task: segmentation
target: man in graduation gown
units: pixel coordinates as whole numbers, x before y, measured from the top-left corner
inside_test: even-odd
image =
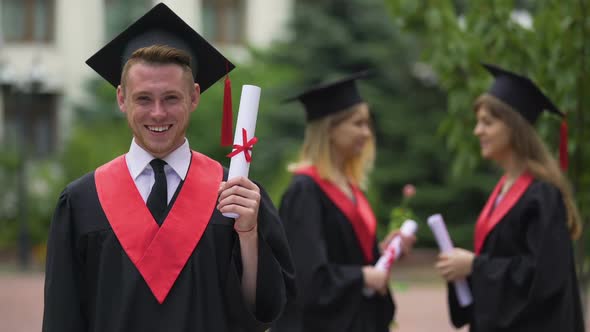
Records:
[[[263,189],[243,176],[225,182],[228,173],[219,163],[191,149],[185,136],[190,114],[196,107],[201,93],[234,67],[229,62],[167,7],[160,3],[86,62],[117,88],[117,100],[121,111],[125,113],[134,135],[129,152],[71,183],[61,194],[52,222],[48,243],[43,328],[44,332],[117,331],[264,331],[281,313],[289,295],[293,293],[294,273],[285,235],[273,204]],[[235,220],[222,216],[227,212],[239,214]]]

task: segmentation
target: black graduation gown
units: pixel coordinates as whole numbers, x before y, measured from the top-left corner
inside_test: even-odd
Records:
[[[529,331],[542,332],[566,331],[571,332],[584,331],[584,325],[578,285],[575,268],[572,244],[566,223],[566,212],[560,191],[553,185],[534,179],[522,196],[485,238],[481,251],[474,260],[472,274],[468,280],[474,299],[473,304],[464,309],[459,306],[452,283],[448,289],[448,300],[452,322],[457,328],[469,323],[471,332]]]
[[[386,332],[393,317],[395,308],[391,295],[381,296],[376,294],[368,299],[362,293],[364,283],[361,268],[366,263],[360,246],[350,222],[336,205],[332,202],[311,177],[300,174],[294,176],[290,185],[284,195],[279,210],[289,242],[296,270],[297,296],[295,301],[289,301],[285,312],[273,326],[272,332],[298,331],[349,332]],[[379,256],[376,238],[373,247],[374,256],[377,260]]]
[[[181,270],[163,303],[159,303],[116,236],[99,202],[94,171],[68,185],[60,196],[51,226],[48,244],[43,332],[79,332],[83,331],[104,332],[162,331],[173,332],[214,331],[263,331],[278,317],[285,305],[288,295],[294,292],[294,273],[286,238],[276,210],[267,194],[261,189],[258,230],[259,245],[256,302],[254,312],[250,311],[243,300],[241,289],[241,261],[239,240],[233,228],[233,220],[224,217],[215,208],[196,247]],[[177,253],[170,248],[170,258]],[[228,175],[224,169],[224,178]]]

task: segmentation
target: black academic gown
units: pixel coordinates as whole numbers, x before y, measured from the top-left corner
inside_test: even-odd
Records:
[[[534,180],[514,205],[486,236],[480,252],[474,260],[472,274],[468,279],[474,300],[473,304],[464,309],[459,306],[453,285],[449,283],[448,298],[451,320],[457,328],[469,323],[471,332],[531,331],[540,332],[549,332],[562,331],[575,332],[584,331],[584,326],[578,284],[575,269],[572,244],[566,223],[566,212],[560,191],[552,185],[538,180]]]
[[[210,218],[195,249],[191,253],[162,303],[155,296],[121,244],[105,215],[98,198],[94,171],[68,185],[61,195],[52,221],[48,244],[43,332],[134,332],[162,331],[173,332],[216,331],[265,331],[284,309],[288,294],[294,292],[293,268],[283,229],[271,200],[263,190],[259,212],[258,232],[259,244],[256,301],[255,310],[250,310],[243,300],[241,288],[241,260],[239,240],[233,228],[233,220],[223,217],[217,209],[212,209]],[[166,248],[165,257],[174,257],[177,253],[174,247]],[[180,193],[188,186],[185,180]],[[172,220],[165,219],[162,227]],[[121,204],[126,204],[125,199],[115,198],[121,200]]]
[[[396,310],[390,294],[383,296],[377,294],[366,298],[362,293],[364,283],[361,270],[362,266],[367,264],[354,231],[349,221],[341,211],[308,175],[295,175],[284,195],[279,209],[281,218],[284,223],[296,269],[297,295],[296,300],[288,303],[287,308],[279,320],[273,325],[272,332],[320,332],[386,332]],[[373,241],[373,258],[378,259],[379,255],[376,238]]]

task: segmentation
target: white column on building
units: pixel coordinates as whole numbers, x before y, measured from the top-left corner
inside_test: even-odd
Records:
[[[52,68],[52,74],[56,74],[58,79],[61,80],[60,84],[63,94],[58,106],[58,124],[59,132],[58,142],[62,142],[67,134],[73,120],[73,107],[78,104],[89,102],[89,97],[84,89],[88,80],[97,77],[96,73],[85,64],[86,60],[103,46],[105,30],[104,0],[56,0],[55,35],[56,39],[57,57],[52,65],[57,64],[58,68]]]
[[[202,17],[203,9],[203,1],[201,0],[193,0],[195,7],[194,11],[195,15],[194,25],[193,27],[196,31],[200,33],[203,29],[203,15]]]
[[[294,0],[246,0],[246,18],[245,22],[246,26],[246,41],[255,47],[264,48],[270,45],[272,41],[285,38],[288,32],[288,23],[292,16],[294,3]]]
[[[62,65],[62,72],[63,86],[67,96],[75,100],[86,97],[81,88],[86,80],[97,75],[84,62],[102,46],[104,42],[105,23],[104,8],[104,0],[87,0],[83,1],[75,0],[57,0],[56,15],[56,42]]]

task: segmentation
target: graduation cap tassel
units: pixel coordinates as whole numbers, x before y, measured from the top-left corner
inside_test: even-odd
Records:
[[[230,146],[233,144],[232,135],[233,127],[232,129],[233,121],[232,101],[231,90],[231,81],[229,77],[229,65],[226,61],[226,68],[227,72],[225,80],[224,94],[223,111],[222,119],[221,142],[221,146]]]
[[[560,128],[560,139],[559,154],[560,166],[562,171],[566,172],[568,168],[569,164],[568,151],[568,129],[567,120],[564,115]]]

